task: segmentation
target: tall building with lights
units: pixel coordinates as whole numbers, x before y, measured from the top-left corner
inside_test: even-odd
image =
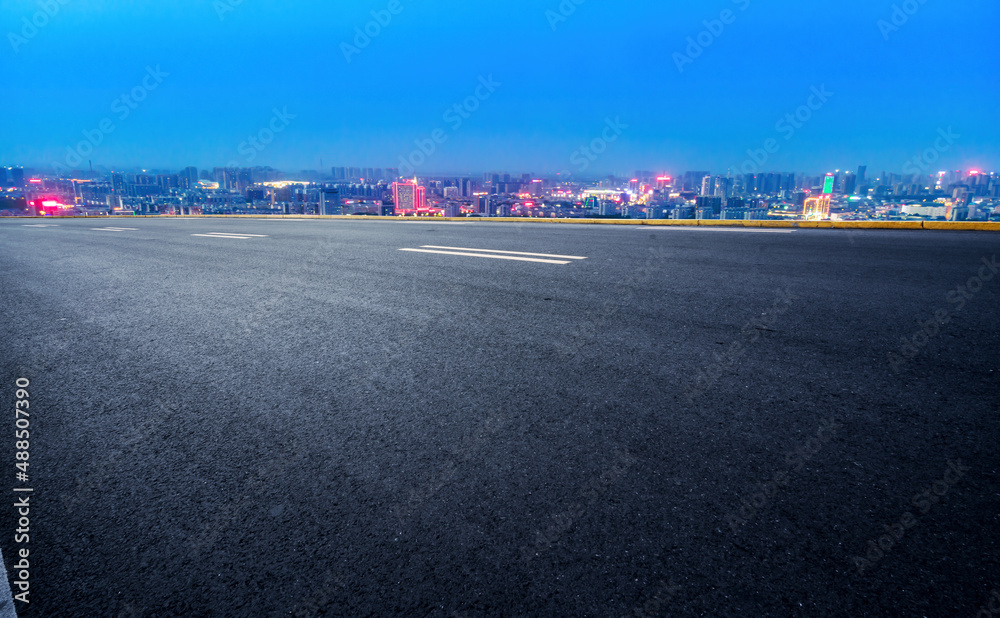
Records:
[[[19,167],[10,167],[11,181],[12,185],[19,188],[24,186],[24,172],[23,168]]]
[[[393,201],[397,210],[414,210],[426,208],[426,191],[425,187],[419,186],[412,182],[393,182]]]
[[[828,193],[821,196],[806,199],[804,206],[803,215],[807,220],[816,220],[829,219],[830,215],[831,201],[831,197]]]

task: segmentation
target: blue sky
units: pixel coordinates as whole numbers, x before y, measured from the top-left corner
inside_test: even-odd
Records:
[[[495,170],[580,173],[581,148],[597,147],[585,173],[738,169],[773,139],[759,170],[822,172],[868,164],[873,171],[901,171],[916,157],[929,157],[928,169],[1000,169],[1000,39],[993,34],[1000,12],[995,0],[944,2],[710,0],[703,2],[576,0],[512,0],[502,3],[384,1],[283,3],[271,0],[181,1],[145,4],[118,0],[50,0],[49,17],[40,2],[4,1],[3,8],[0,165],[66,164],[74,150],[98,166],[171,168],[239,164],[268,165],[289,171],[341,165],[396,167],[430,139],[434,152],[413,158],[423,173]],[[445,112],[467,101],[474,107],[456,128]],[[790,133],[777,122],[796,111],[809,119]],[[345,52],[365,26],[377,35]],[[814,87],[831,95],[806,112]],[[608,119],[628,128],[605,141]],[[126,117],[121,99],[136,90],[145,99],[129,103]],[[939,129],[956,136],[943,150]],[[392,19],[375,28],[372,11]],[[481,78],[500,85],[477,93]],[[250,136],[263,137],[268,143],[250,147]],[[25,19],[44,25],[25,30]],[[704,49],[688,48],[700,36]]]

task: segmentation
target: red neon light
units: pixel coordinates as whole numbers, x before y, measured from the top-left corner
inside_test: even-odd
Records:
[[[40,179],[29,179],[29,182],[32,183],[42,183],[42,180]]]

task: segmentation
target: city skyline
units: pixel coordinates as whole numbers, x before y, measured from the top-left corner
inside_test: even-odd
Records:
[[[10,3],[11,24],[3,51],[8,72],[0,109],[9,121],[0,148],[0,164],[75,169],[129,167],[167,168],[266,165],[293,172],[355,162],[404,168],[411,161],[416,174],[471,174],[476,170],[501,169],[597,176],[637,169],[707,169],[717,173],[788,171],[819,173],[858,166],[893,172],[1000,168],[1000,133],[991,104],[1000,90],[995,74],[1000,45],[988,30],[999,8],[989,3],[841,3],[835,8],[734,0],[693,7],[642,2],[628,9],[588,2],[517,2],[500,7],[473,7],[451,2],[425,7],[398,0],[345,7],[289,7],[270,2],[188,2],[124,13],[112,2]]]

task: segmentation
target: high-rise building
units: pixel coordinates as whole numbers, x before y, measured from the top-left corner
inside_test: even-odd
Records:
[[[848,172],[844,179],[844,184],[843,191],[845,195],[853,195],[856,193],[857,185],[857,176],[849,172]]]
[[[831,201],[831,197],[828,193],[821,196],[810,198],[805,200],[803,215],[806,219],[814,220],[829,219],[830,215]]]
[[[198,183],[199,175],[197,167],[189,166],[184,169],[181,174],[182,185],[188,188],[192,188]]]
[[[707,215],[711,215],[717,217],[721,215],[723,199],[720,197],[703,196],[696,199],[696,208],[700,211],[704,210]],[[711,218],[708,216],[702,217],[703,218]]]
[[[700,196],[708,196],[712,195],[712,176],[705,176],[702,180],[700,190]]]
[[[727,198],[731,196],[733,192],[733,181],[734,179],[721,176],[715,177],[713,191],[711,194],[713,196]]]
[[[394,181],[399,178],[399,168],[385,168],[385,179]]]
[[[7,183],[8,172],[6,167],[0,167],[0,188],[6,187]]]
[[[858,169],[856,181],[858,186],[864,186],[866,183],[866,178],[867,166],[861,165]]]
[[[701,187],[705,176],[709,176],[711,172],[689,171],[684,174],[681,189],[684,191],[698,191]]]
[[[426,208],[426,188],[418,185],[412,182],[393,182],[393,201],[397,210],[416,210]]]
[[[457,185],[459,189],[459,195],[463,197],[472,197],[472,183],[471,179],[467,178],[459,178],[457,181]]]
[[[336,166],[331,168],[332,177],[334,181],[345,181],[347,178],[347,167],[338,167]]]
[[[15,187],[19,188],[24,186],[24,171],[22,167],[11,167],[10,170],[11,180],[11,184]]]
[[[342,207],[339,192],[336,187],[326,186],[320,192],[319,214],[324,215],[342,215]]]

